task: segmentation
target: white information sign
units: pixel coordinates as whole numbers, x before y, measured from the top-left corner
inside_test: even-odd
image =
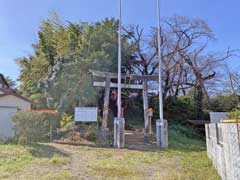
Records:
[[[98,108],[96,107],[76,107],[75,110],[75,115],[74,120],[77,122],[97,122],[97,112]]]

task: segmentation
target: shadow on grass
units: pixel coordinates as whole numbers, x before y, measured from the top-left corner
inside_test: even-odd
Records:
[[[32,155],[33,157],[42,158],[51,158],[56,155],[66,156],[70,156],[68,154],[60,150],[53,146],[47,144],[41,143],[35,143],[37,144],[29,145],[28,147],[29,151]]]

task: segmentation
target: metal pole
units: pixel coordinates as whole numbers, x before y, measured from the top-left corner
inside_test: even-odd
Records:
[[[159,66],[159,73],[158,71],[159,75],[159,112],[160,120],[163,120],[163,105],[162,88],[162,66],[161,49],[161,23],[160,25],[161,21],[160,6],[160,0],[157,0],[157,6],[158,22],[158,50]]]
[[[122,21],[122,0],[119,0],[119,24],[118,41],[118,97],[117,101],[118,105],[118,117],[120,120],[121,116],[121,48],[122,50],[121,44],[122,42],[121,41]]]

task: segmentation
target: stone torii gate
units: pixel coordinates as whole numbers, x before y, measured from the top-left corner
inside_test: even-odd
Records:
[[[125,89],[135,89],[142,90],[143,100],[144,119],[144,123],[145,129],[148,134],[149,130],[149,125],[147,112],[148,108],[148,95],[147,97],[148,91],[148,81],[157,81],[158,79],[158,75],[144,75],[126,74],[122,74],[121,77],[123,79],[136,80],[140,80],[144,83],[140,84],[121,84],[121,87]],[[101,87],[105,88],[104,102],[103,115],[103,121],[102,126],[103,130],[108,128],[108,123],[109,103],[110,89],[113,88],[117,88],[119,84],[115,83],[110,82],[112,81],[110,80],[119,78],[117,73],[103,72],[94,70],[90,70],[90,73],[95,77],[106,79],[102,82],[95,82],[92,84],[96,87]]]

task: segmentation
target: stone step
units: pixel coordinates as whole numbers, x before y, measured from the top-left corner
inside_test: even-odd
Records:
[[[145,137],[143,136],[125,136],[125,138],[129,138],[140,139]]]
[[[145,135],[143,131],[125,131],[125,143],[129,146],[133,146],[137,145],[137,146],[141,145],[139,146],[145,145],[146,142],[147,144],[148,140],[146,139],[148,139]]]
[[[129,141],[134,142],[140,142],[145,140],[143,139],[125,139],[125,141],[131,142]]]
[[[126,139],[125,137],[125,141],[144,141],[144,139]]]
[[[143,139],[125,139],[125,141],[132,142],[140,142],[145,140]]]
[[[144,141],[127,141],[129,140],[125,141],[127,143],[144,143]]]
[[[129,139],[125,138],[126,141],[144,141],[144,139]]]

